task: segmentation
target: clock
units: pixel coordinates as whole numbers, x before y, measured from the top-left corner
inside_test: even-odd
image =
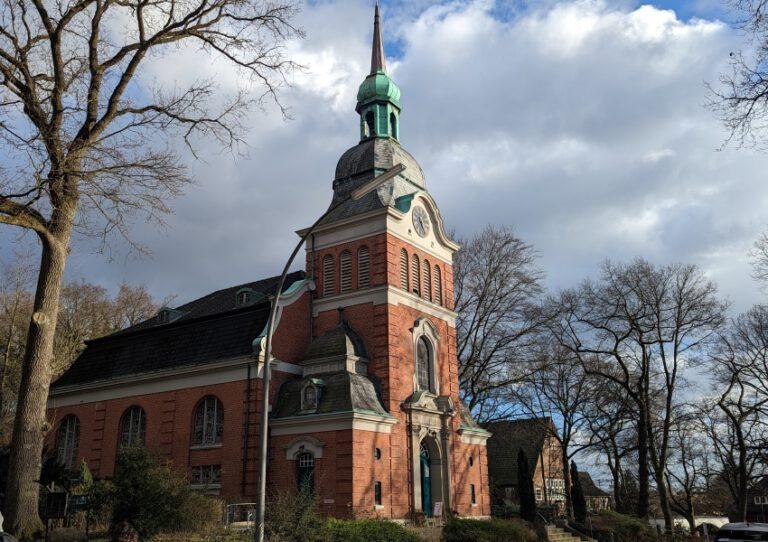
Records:
[[[425,237],[429,231],[430,224],[429,217],[427,213],[423,207],[418,206],[414,208],[412,214],[412,218],[414,227],[417,233],[421,237]]]

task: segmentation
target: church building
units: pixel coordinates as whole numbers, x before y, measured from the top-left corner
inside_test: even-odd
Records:
[[[462,516],[489,517],[490,505],[486,441],[491,434],[477,426],[459,398],[452,260],[458,246],[450,239],[418,163],[401,145],[401,91],[387,73],[377,6],[375,15],[371,70],[358,89],[356,111],[359,116],[360,141],[340,156],[332,184],[332,211],[306,240],[306,269],[289,274],[280,300],[273,339],[267,485],[274,489],[292,491],[302,487],[314,490],[324,514],[341,517],[370,516],[406,520],[451,511]],[[120,447],[138,445],[150,447],[188,473],[192,486],[231,502],[253,502],[256,497],[266,324],[278,277],[274,277],[220,290],[175,308],[165,308],[149,320],[109,336],[91,341],[75,362],[52,386],[47,410],[51,426],[46,447],[71,469],[86,461],[95,477],[111,477]],[[352,192],[388,170],[389,179],[357,200],[349,197]]]

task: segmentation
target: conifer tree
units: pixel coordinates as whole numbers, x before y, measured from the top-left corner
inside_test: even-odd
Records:
[[[582,525],[586,523],[587,511],[586,502],[578,470],[576,463],[572,460],[571,465],[571,497],[574,515],[576,522]]]
[[[532,474],[530,470],[529,463],[526,455],[522,449],[518,452],[517,464],[518,462],[518,482],[520,502],[520,512],[522,519],[530,522],[534,522],[536,517],[536,505]]]

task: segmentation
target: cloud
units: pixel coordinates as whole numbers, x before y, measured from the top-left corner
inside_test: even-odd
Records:
[[[594,0],[542,2],[523,10],[509,4],[480,0],[384,4],[384,32],[398,56],[388,59],[390,70],[403,91],[402,140],[424,167],[428,187],[440,205],[446,222],[464,237],[490,222],[510,224],[539,250],[550,287],[570,286],[594,271],[604,258],[620,260],[642,255],[659,262],[682,261],[701,264],[740,310],[757,300],[758,290],[750,281],[745,253],[764,226],[768,190],[762,178],[768,162],[766,155],[745,150],[717,150],[726,135],[705,104],[705,81],[715,81],[742,38],[718,20],[680,17],[670,9]],[[293,120],[283,120],[272,106],[249,116],[249,157],[237,159],[203,146],[204,162],[189,161],[197,184],[174,203],[167,232],[138,222],[133,236],[153,251],[152,259],[126,259],[126,249],[118,242],[113,249],[114,262],[91,253],[89,244],[79,241],[70,262],[69,276],[85,277],[111,287],[123,280],[146,283],[160,297],[177,292],[180,301],[226,286],[277,273],[296,239],[294,231],[310,224],[329,202],[335,162],[344,150],[358,142],[355,91],[369,69],[371,21],[370,1],[332,0],[306,4],[299,21],[307,31],[307,39],[290,44],[290,53],[307,67],[282,94]],[[147,76],[171,85],[189,78],[215,77],[227,92],[242,83],[239,74],[222,64],[200,62],[199,52],[180,50],[170,59],[158,59]]]

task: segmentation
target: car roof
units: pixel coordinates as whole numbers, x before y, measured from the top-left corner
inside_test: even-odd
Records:
[[[730,523],[721,527],[721,529],[734,530],[745,530],[761,532],[768,532],[768,524],[764,523]]]

